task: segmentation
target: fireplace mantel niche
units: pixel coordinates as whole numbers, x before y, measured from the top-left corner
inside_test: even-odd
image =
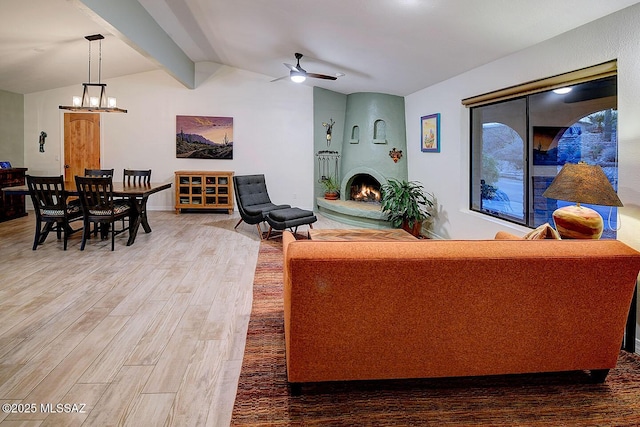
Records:
[[[388,154],[394,148],[407,154],[404,97],[377,93],[355,93],[346,96],[346,106],[341,150],[340,173],[340,200],[330,203],[319,197],[317,201],[319,211],[333,219],[347,223],[378,228],[389,228],[388,223],[377,204],[350,200],[350,183],[357,174],[369,174],[382,185],[387,183],[388,178],[407,180],[407,164],[406,155],[396,163]]]

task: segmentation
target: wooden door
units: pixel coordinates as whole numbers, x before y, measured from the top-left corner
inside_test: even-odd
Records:
[[[96,169],[100,169],[101,165],[100,158],[100,113],[64,113],[64,154],[65,182],[70,184],[73,183],[76,175],[83,176],[85,168]]]

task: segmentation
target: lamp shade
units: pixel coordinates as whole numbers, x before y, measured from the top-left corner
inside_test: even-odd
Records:
[[[583,162],[576,164],[565,164],[551,184],[543,194],[543,197],[572,202],[606,206],[616,206],[621,207],[623,205],[601,167],[598,165],[590,165]]]
[[[589,165],[583,162],[576,164],[565,164],[551,184],[543,194],[544,197],[572,202],[576,202],[578,206],[565,206],[554,211],[553,217],[556,228],[562,238],[599,239],[603,231],[603,220],[599,213],[592,209],[580,205],[580,203],[608,206],[623,206],[611,184],[599,165]]]

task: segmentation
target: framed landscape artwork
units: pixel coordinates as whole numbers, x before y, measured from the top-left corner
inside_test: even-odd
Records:
[[[176,118],[176,158],[224,159],[233,159],[233,117],[193,116],[184,116],[178,115]]]
[[[440,152],[440,114],[437,113],[421,117],[421,151],[426,152]]]

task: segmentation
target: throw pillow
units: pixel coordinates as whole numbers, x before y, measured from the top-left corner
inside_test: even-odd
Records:
[[[552,227],[551,227],[549,223],[545,223],[523,236],[523,239],[535,240],[536,239],[561,239],[559,233]]]

